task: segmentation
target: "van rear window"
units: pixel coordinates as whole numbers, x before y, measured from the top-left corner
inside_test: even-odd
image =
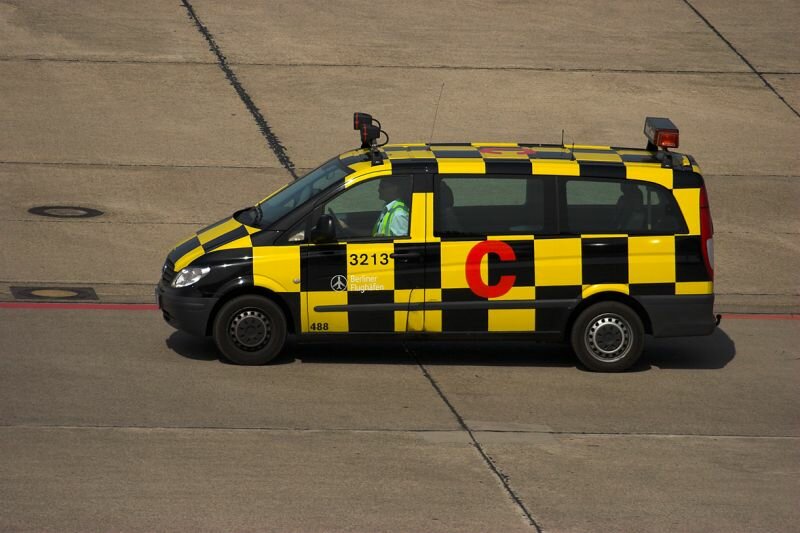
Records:
[[[563,196],[566,209],[562,219],[562,230],[577,234],[602,233],[647,234],[666,234],[687,233],[687,228],[678,205],[670,191],[656,184],[630,180],[584,179],[568,179],[564,187]]]

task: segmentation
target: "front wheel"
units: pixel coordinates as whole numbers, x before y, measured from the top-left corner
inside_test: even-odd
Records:
[[[574,324],[571,333],[571,341],[572,347],[580,361],[591,370],[603,372],[620,372],[629,368],[640,358],[644,345],[644,327],[637,313],[629,307],[619,302],[608,301],[591,305],[580,314]]]
[[[256,295],[244,295],[232,299],[221,307],[214,320],[213,331],[214,340],[221,353],[232,362],[243,365],[262,365],[274,359],[280,352],[286,341],[287,329],[285,316],[279,306],[265,297]]]

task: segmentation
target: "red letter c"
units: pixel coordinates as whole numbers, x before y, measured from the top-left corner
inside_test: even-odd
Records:
[[[466,278],[470,288],[477,295],[484,298],[495,298],[503,295],[510,291],[514,284],[516,279],[514,275],[502,275],[497,285],[490,286],[485,283],[481,276],[480,267],[483,257],[491,253],[498,255],[501,261],[516,261],[516,256],[512,248],[506,243],[502,241],[490,241],[486,240],[479,243],[472,248],[468,254],[466,264]]]

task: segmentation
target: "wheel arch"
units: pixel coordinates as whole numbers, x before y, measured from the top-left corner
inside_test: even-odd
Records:
[[[286,319],[287,329],[289,333],[297,333],[296,321],[300,317],[295,317],[293,312],[290,307],[282,297],[277,293],[266,288],[253,285],[240,285],[224,293],[219,299],[211,311],[205,330],[208,336],[212,335],[214,321],[219,311],[224,304],[234,298],[245,295],[255,295],[262,296],[272,301],[279,306]]]
[[[644,307],[634,298],[624,293],[615,291],[602,291],[582,300],[572,311],[569,317],[565,331],[565,335],[568,339],[574,324],[578,317],[586,308],[597,303],[607,301],[613,301],[621,303],[631,308],[639,317],[644,327],[645,333],[652,334],[652,324],[649,316]]]

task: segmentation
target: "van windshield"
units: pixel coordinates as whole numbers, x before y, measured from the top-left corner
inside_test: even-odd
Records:
[[[286,215],[294,209],[333,185],[342,182],[344,177],[353,171],[342,165],[338,157],[332,159],[303,177],[286,185],[269,196],[254,207],[238,213],[235,218],[240,222],[254,227],[267,228]]]

